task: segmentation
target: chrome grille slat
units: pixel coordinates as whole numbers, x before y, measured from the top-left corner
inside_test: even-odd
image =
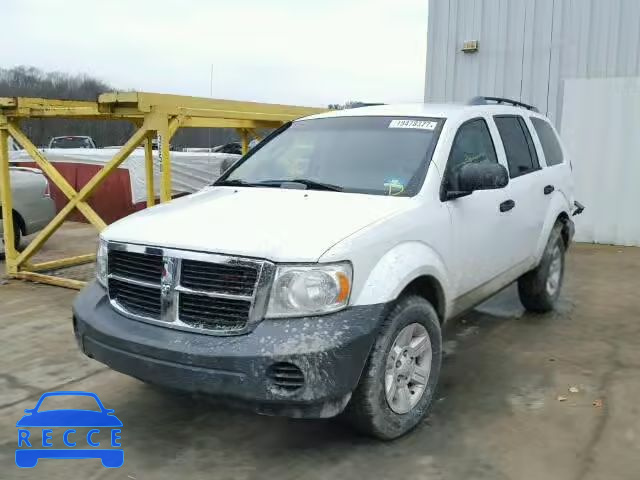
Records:
[[[239,308],[234,308],[230,306],[226,308],[223,306],[216,305],[215,307],[211,307],[200,305],[190,305],[182,303],[181,305],[181,309],[196,312],[205,312],[209,314],[225,314],[233,315],[239,317],[247,316],[246,315],[249,311],[250,307],[248,304],[246,307],[242,306],[238,306]]]
[[[172,328],[195,331],[215,335],[235,335],[247,332],[261,320],[264,313],[275,266],[268,261],[163,248],[108,242],[108,291],[113,306],[124,314],[139,320]]]
[[[181,274],[181,285],[193,289],[235,294],[252,295],[255,288],[258,276],[258,270],[255,266],[251,267],[236,264],[226,265],[189,260],[182,261]]]
[[[155,255],[147,255],[139,253],[117,250],[110,252],[108,264],[109,264],[109,272],[124,278],[130,277],[134,279],[159,283],[162,274],[163,260],[161,256]]]
[[[122,308],[141,314],[154,316],[160,314],[160,290],[149,287],[143,287],[115,279],[112,279],[109,284],[109,294],[111,299],[116,302]]]

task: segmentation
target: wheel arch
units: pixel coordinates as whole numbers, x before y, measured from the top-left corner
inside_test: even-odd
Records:
[[[429,301],[436,311],[441,325],[444,322],[446,311],[446,304],[444,290],[440,282],[433,275],[421,275],[410,282],[402,291],[399,295],[413,294],[424,298]]]
[[[567,212],[563,211],[557,216],[554,225],[558,223],[562,225],[561,235],[564,243],[565,249],[568,248],[569,244],[571,240],[571,228],[570,224],[571,220]]]
[[[571,235],[571,221],[567,203],[564,198],[558,195],[553,197],[540,234],[536,248],[536,258],[538,262],[541,258],[548,241],[550,235],[555,225],[559,222],[562,224],[562,237],[566,247],[568,246]]]
[[[17,210],[13,209],[12,210],[12,214],[14,221],[14,222],[18,227],[20,231],[20,232],[23,236],[27,234],[26,229],[26,224],[23,217],[22,216]],[[0,219],[2,219],[2,211],[0,208]]]
[[[448,295],[449,289],[447,269],[442,258],[435,249],[422,242],[410,241],[394,246],[378,259],[358,287],[353,304],[358,305],[363,305],[395,302],[402,294],[410,291],[427,299],[432,303],[441,321],[446,318],[448,310]]]

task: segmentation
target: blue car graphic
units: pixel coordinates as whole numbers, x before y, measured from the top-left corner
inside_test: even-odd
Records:
[[[97,434],[101,430],[93,427],[103,427],[111,430],[111,447],[119,447],[120,429],[124,424],[113,414],[114,410],[105,408],[96,393],[76,391],[62,391],[60,392],[49,392],[42,395],[33,409],[25,409],[25,415],[15,424],[19,429],[19,437],[18,448],[15,453],[15,459],[17,467],[28,468],[35,467],[40,458],[71,459],[99,458],[105,468],[117,468],[123,465],[124,455],[122,448],[73,448],[78,442],[71,443],[68,439],[68,435],[75,432],[72,427],[92,427],[86,438],[89,447],[99,447],[98,443],[93,441],[92,434]],[[38,411],[42,403],[47,398],[57,396],[81,396],[94,398],[101,411],[77,409],[62,409],[42,411]],[[64,441],[65,445],[72,448],[57,449],[51,448],[32,448],[29,440],[30,428],[42,428],[42,445],[51,438],[49,428],[62,427],[69,428],[64,435]]]

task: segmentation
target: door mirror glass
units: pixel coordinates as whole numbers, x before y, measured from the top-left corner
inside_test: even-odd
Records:
[[[457,183],[459,191],[447,191],[447,199],[458,198],[469,194],[477,190],[486,190],[503,188],[508,184],[509,178],[507,170],[503,165],[496,163],[471,163],[461,166],[457,173]]]

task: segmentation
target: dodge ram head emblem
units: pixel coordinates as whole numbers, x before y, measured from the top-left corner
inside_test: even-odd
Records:
[[[167,296],[170,292],[173,283],[174,259],[168,257],[163,258],[163,267],[161,279],[161,292],[162,296]]]

